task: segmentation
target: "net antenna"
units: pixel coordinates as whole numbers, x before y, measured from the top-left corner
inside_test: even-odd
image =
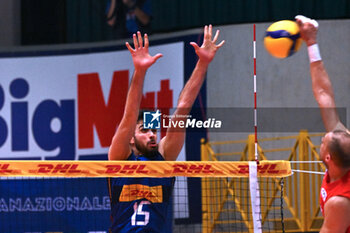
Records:
[[[259,162],[258,158],[257,135],[257,99],[256,76],[256,26],[257,25],[253,24],[253,49],[254,71],[254,121],[255,143],[255,161],[249,162],[249,185],[251,197],[252,217],[253,221],[254,233],[262,233],[262,221],[260,203],[260,194],[259,183],[257,173],[258,175],[258,168]]]
[[[257,143],[258,145],[257,132],[257,96],[256,77],[256,26],[257,25],[253,24],[253,53],[254,69],[254,73],[253,77],[254,83],[254,124],[255,142],[255,160],[259,165],[258,152],[258,148]]]

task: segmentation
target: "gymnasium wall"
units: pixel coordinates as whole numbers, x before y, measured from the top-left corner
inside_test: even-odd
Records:
[[[17,12],[20,12],[20,0],[2,0],[0,3],[0,16],[1,14],[0,28],[2,35],[0,38],[0,46],[11,46],[20,45],[21,41],[21,31],[20,24],[21,18],[19,13]]]

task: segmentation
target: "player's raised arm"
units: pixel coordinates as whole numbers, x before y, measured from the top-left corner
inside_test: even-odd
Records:
[[[323,120],[326,131],[329,132],[338,129],[342,130],[346,130],[345,126],[340,122],[335,103],[334,99],[334,95],[331,82],[322,60],[320,54],[317,42],[317,38],[318,24],[315,20],[312,20],[303,16],[296,16],[296,20],[299,26],[302,39],[303,39],[308,47],[308,52],[310,60],[310,69],[312,84],[313,93],[321,111],[321,115]]]
[[[127,41],[126,46],[131,53],[135,69],[133,75],[130,86],[127,96],[123,117],[113,138],[109,151],[108,156],[109,160],[125,160],[131,152],[131,149],[129,144],[132,137],[134,133],[138,116],[139,110],[140,105],[142,97],[143,85],[147,69],[153,65],[162,55],[158,54],[154,56],[151,56],[148,51],[149,43],[147,34],[144,35],[144,46],[143,44],[143,40],[140,32],[138,32],[136,37],[134,33],[133,38],[134,48],[131,47]]]
[[[224,43],[223,41],[217,45],[216,43],[219,35],[219,29],[216,33],[214,37],[212,37],[212,25],[204,26],[204,38],[203,43],[200,48],[195,42],[191,42],[199,59],[197,63],[189,80],[188,80],[179,97],[177,107],[175,111],[171,120],[174,122],[181,120],[185,120],[185,118],[180,116],[188,115],[197,96],[204,81],[206,72],[209,64],[213,59],[217,51]],[[176,128],[172,127],[168,128],[166,136],[160,141],[159,145],[159,149],[160,153],[164,156],[165,160],[175,160],[180,152],[184,143],[185,137],[185,128]]]

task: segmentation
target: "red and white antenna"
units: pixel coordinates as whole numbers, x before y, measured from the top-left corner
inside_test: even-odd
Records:
[[[258,156],[258,151],[257,128],[257,97],[256,78],[256,26],[257,25],[253,24],[253,51],[254,69],[254,123],[255,141],[255,160],[258,164],[259,163]]]

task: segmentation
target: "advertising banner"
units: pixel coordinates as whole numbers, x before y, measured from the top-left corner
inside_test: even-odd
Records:
[[[82,49],[80,53],[75,50],[71,53],[67,52],[38,52],[37,56],[0,57],[0,160],[106,160],[110,143],[123,115],[128,88],[133,74],[134,67],[130,52],[125,48],[121,50],[94,50]],[[81,180],[76,178],[52,179],[21,179],[7,178],[0,181],[0,215],[0,232],[107,232],[110,222],[109,216],[110,210],[106,178],[88,179]],[[184,85],[184,41],[152,46],[148,50],[152,56],[158,53],[164,54],[147,72],[144,84],[144,94],[142,99],[141,108],[154,109],[158,108],[169,109],[176,107],[178,97]],[[185,150],[182,151],[178,159],[185,160]],[[164,135],[159,131],[159,138]]]
[[[0,58],[0,159],[82,160],[93,159],[106,160],[111,140],[122,117],[128,88],[133,72],[133,64],[130,52],[126,49],[119,51],[53,56],[23,57]],[[175,106],[184,82],[184,55],[183,42],[154,46],[149,49],[151,56],[161,52],[163,56],[147,72],[144,85],[144,94],[141,107],[154,108],[165,108],[169,109]]]

